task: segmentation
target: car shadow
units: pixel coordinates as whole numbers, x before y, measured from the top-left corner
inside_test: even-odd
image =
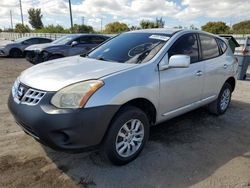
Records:
[[[93,187],[91,186],[105,187],[188,187],[199,183],[207,179],[218,170],[235,158],[241,156],[249,159],[250,130],[249,122],[250,120],[250,104],[233,100],[231,106],[225,114],[221,116],[210,115],[205,108],[201,108],[178,117],[151,128],[150,137],[149,141],[140,156],[134,161],[124,166],[114,166],[104,159],[101,151],[95,151],[78,154],[69,154],[55,151],[49,148],[43,147],[49,158],[56,164],[58,168],[65,172],[69,177],[85,187]],[[218,183],[224,183],[217,179]]]

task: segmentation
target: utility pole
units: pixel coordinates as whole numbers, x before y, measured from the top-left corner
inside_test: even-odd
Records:
[[[12,10],[10,10],[10,14],[11,24],[11,28],[13,31],[13,23],[12,14]]]
[[[21,0],[19,0],[20,4],[19,2],[20,6],[20,10],[21,14],[22,25],[24,25],[23,16],[22,8],[22,4]]]
[[[73,22],[72,13],[71,4],[71,0],[69,0],[69,5],[70,17],[71,25],[71,29],[73,29]]]
[[[82,25],[84,25],[85,19],[84,15],[83,17],[82,15]]]
[[[102,33],[102,28],[103,20],[104,19],[100,18],[101,22],[101,31]]]

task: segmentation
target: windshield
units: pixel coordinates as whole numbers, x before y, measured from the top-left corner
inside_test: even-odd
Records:
[[[52,44],[62,45],[67,44],[67,43],[75,38],[75,36],[74,36],[66,35],[68,36],[64,36],[52,42]]]
[[[97,59],[101,60],[123,63],[143,63],[148,61],[155,56],[158,52],[168,40],[171,35],[164,34],[144,33],[125,33],[116,37],[105,43],[93,51],[87,57]]]

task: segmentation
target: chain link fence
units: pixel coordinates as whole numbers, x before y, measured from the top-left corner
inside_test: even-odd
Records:
[[[57,39],[68,34],[63,33],[22,33],[6,32],[1,32],[0,35],[0,39],[9,40],[14,40],[18,38],[25,37],[42,37],[49,38],[53,40]]]

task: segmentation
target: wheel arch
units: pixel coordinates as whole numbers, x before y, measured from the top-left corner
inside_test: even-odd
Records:
[[[150,125],[154,125],[156,121],[157,113],[156,107],[154,105],[151,101],[145,98],[136,98],[131,100],[130,100],[125,103],[122,105],[120,107],[116,112],[110,121],[107,129],[104,135],[101,144],[105,140],[110,129],[112,125],[112,123],[119,112],[123,110],[124,107],[129,106],[133,106],[138,108],[144,112],[147,116],[149,120]]]
[[[225,82],[225,83],[229,83],[231,85],[232,89],[233,92],[235,90],[236,82],[236,81],[234,77],[229,77]]]
[[[11,51],[16,50],[20,51],[22,54],[23,52],[20,48],[16,47],[14,47],[9,50],[9,54],[11,54]]]

